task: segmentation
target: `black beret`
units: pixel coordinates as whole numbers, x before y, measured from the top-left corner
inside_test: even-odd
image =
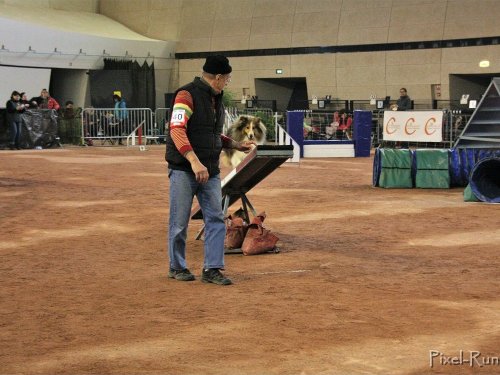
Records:
[[[203,67],[203,71],[208,73],[215,74],[228,74],[232,72],[232,68],[229,64],[229,60],[225,56],[219,55],[215,55],[211,56],[208,56],[205,63]]]

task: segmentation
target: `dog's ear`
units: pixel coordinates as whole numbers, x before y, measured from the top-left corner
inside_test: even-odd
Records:
[[[242,129],[246,127],[249,121],[249,120],[247,116],[241,115],[239,119],[236,123],[237,124],[236,127],[241,130]]]
[[[261,118],[259,117],[255,117],[254,120],[255,123],[257,124],[261,122]]]

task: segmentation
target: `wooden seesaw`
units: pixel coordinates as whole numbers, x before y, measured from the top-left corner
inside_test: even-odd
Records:
[[[250,223],[249,209],[254,217],[258,214],[246,195],[251,189],[264,179],[288,159],[293,157],[293,145],[260,145],[255,148],[221,181],[222,197],[222,205],[224,217],[228,216],[227,215],[228,208],[237,201],[241,199],[244,217],[247,223]],[[191,212],[191,220],[203,219],[203,214],[199,205],[196,205]],[[196,239],[200,239],[204,231],[204,225],[196,234]],[[226,253],[231,252],[226,249]]]

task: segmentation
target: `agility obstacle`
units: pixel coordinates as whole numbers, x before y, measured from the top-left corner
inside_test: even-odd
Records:
[[[237,201],[241,199],[244,216],[248,224],[250,222],[249,209],[253,216],[257,216],[257,212],[246,195],[249,191],[289,159],[293,157],[293,145],[259,145],[250,152],[241,163],[236,166],[221,182],[222,196],[222,205],[224,216],[226,218],[228,208]],[[196,204],[191,213],[191,219],[195,220],[204,218],[200,206]],[[196,239],[200,239],[204,231],[204,227],[196,234]]]
[[[304,139],[304,111],[288,111],[286,120],[288,133],[300,147],[300,153],[301,157],[370,157],[371,139],[372,115],[372,111],[367,111],[355,110],[353,116],[352,131],[352,140],[308,140]]]
[[[500,154],[498,158],[487,158],[480,161],[475,165],[471,173],[469,185],[472,192],[480,201],[491,203],[500,203]]]
[[[500,77],[494,77],[485,91],[480,101],[461,134],[458,138],[454,146],[456,148],[500,148]]]
[[[372,183],[374,187],[393,188],[440,188],[463,187],[469,186],[465,195],[473,194],[472,198],[465,198],[471,202],[476,197],[481,201],[491,203],[500,203],[500,149],[419,149],[415,150],[403,149],[388,149],[376,148],[373,165],[373,179]]]
[[[466,187],[463,198],[467,201],[481,201],[491,203],[500,203],[500,78],[493,78],[481,100],[452,149],[418,149],[414,151],[407,149],[376,149],[373,167],[373,186],[392,188],[437,188]],[[404,139],[398,138],[393,140],[399,141]],[[407,134],[413,135],[415,131]]]

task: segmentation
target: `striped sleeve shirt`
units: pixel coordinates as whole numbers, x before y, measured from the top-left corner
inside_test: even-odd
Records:
[[[193,150],[191,145],[187,136],[187,127],[188,121],[194,110],[193,100],[191,94],[185,90],[180,90],[175,98],[170,123],[170,134],[175,145],[179,152],[184,155],[188,152]],[[232,144],[232,139],[226,136],[221,134],[221,137],[223,148],[230,148]]]

